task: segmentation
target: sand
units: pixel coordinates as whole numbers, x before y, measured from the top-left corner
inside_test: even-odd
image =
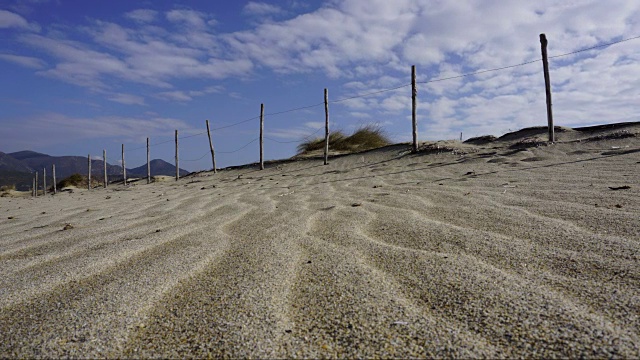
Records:
[[[194,174],[178,181],[146,182],[32,198],[0,197],[0,357],[312,357],[454,357],[459,358],[640,357],[640,126],[625,126],[631,137],[613,137],[620,129],[600,128],[589,131],[560,130],[557,144],[541,143],[545,131],[527,131],[479,146],[452,141],[424,144],[420,153],[411,154],[405,144],[357,154],[332,158],[325,167],[319,159],[270,163],[263,172],[253,166]]]

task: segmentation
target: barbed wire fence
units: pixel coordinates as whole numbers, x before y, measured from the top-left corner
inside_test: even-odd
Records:
[[[442,77],[423,81],[415,81],[415,67],[412,67],[412,81],[388,88],[358,94],[331,100],[308,105],[274,112],[241,120],[233,123],[211,128],[197,133],[178,137],[176,129],[176,139],[150,143],[144,146],[135,147],[124,152],[124,143],[123,146],[122,159],[116,159],[105,155],[103,160],[105,169],[109,161],[113,164],[120,164],[122,181],[126,184],[125,166],[123,166],[126,154],[146,149],[148,154],[151,149],[175,142],[176,146],[176,181],[179,177],[178,156],[178,141],[208,135],[211,139],[211,133],[231,128],[257,120],[263,121],[265,117],[275,116],[325,106],[325,112],[330,104],[337,104],[352,100],[369,97],[412,87],[412,95],[416,96],[417,92],[416,86],[464,78],[526,66],[536,63],[545,62],[549,59],[556,59],[598,49],[602,49],[617,44],[639,39],[640,36],[634,36],[616,41],[604,43],[570,52],[546,57],[546,43],[543,44],[543,58],[532,60],[516,64],[487,69],[451,76]],[[258,141],[262,143],[265,139],[274,143],[283,144],[301,143],[309,140],[321,131],[325,129],[325,142],[329,136],[328,127],[328,113],[326,127],[319,127],[314,131],[296,140],[287,141],[277,140],[268,136],[254,138],[248,142],[234,149],[214,152],[213,147],[198,157],[181,159],[185,162],[195,162],[200,161],[209,155],[213,156],[215,164],[215,153],[222,154],[235,154],[245,149]],[[412,149],[415,153],[417,147],[416,120],[414,114],[413,125],[414,136]],[[37,197],[39,185],[35,177],[36,189],[31,192]],[[553,128],[553,121],[549,118],[550,133]],[[89,172],[91,167],[91,156],[89,156]],[[549,142],[554,140],[551,132]],[[147,158],[147,168],[149,168],[149,158]],[[52,173],[55,178],[55,165]],[[115,177],[109,173],[108,177]],[[541,43],[544,34],[541,34]],[[108,180],[103,186],[107,186]],[[415,114],[415,103],[413,110]]]

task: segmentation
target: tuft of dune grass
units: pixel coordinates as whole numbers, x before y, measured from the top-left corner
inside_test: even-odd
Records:
[[[373,149],[389,145],[391,144],[390,139],[381,127],[374,125],[368,125],[358,129],[352,134],[348,136],[338,130],[329,133],[329,149],[333,151],[347,152],[348,153]],[[323,149],[325,145],[325,138],[317,138],[304,141],[297,146],[298,155],[302,155]]]

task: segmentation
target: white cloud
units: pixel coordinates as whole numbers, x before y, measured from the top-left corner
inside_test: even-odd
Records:
[[[28,68],[37,69],[41,69],[46,66],[46,62],[40,59],[32,57],[14,55],[10,54],[0,54],[0,60],[8,61]]]
[[[352,111],[354,112],[349,112],[349,115],[354,118],[361,119],[368,119],[372,117],[371,114],[370,114],[366,112],[360,112]]]
[[[129,12],[125,14],[125,17],[138,22],[144,23],[148,23],[153,22],[156,18],[158,13],[154,10],[148,9],[138,9]]]
[[[157,97],[161,99],[171,100],[179,102],[186,102],[191,101],[195,97],[203,96],[207,94],[218,93],[223,90],[223,86],[210,86],[198,91],[175,91],[161,92],[156,94],[156,98]]]
[[[186,131],[192,128],[186,122],[177,119],[156,117],[143,119],[132,117],[123,117],[111,116],[91,118],[79,118],[53,113],[38,119],[30,119],[26,121],[34,127],[43,127],[43,130],[59,134],[68,134],[69,138],[86,139],[112,137],[116,137],[124,139],[136,139],[143,134],[150,136],[165,136],[173,133],[175,129]],[[60,137],[59,141],[65,141],[64,137]]]
[[[244,7],[242,11],[244,15],[255,16],[267,16],[282,15],[286,13],[283,9],[275,5],[262,2],[249,1]]]
[[[192,10],[173,10],[163,14],[172,25],[167,29],[136,22],[129,26],[97,21],[81,31],[92,39],[80,43],[81,34],[70,33],[55,37],[31,34],[20,37],[23,43],[52,55],[56,65],[39,73],[79,85],[115,93],[108,85],[115,79],[157,87],[159,98],[187,102],[207,91],[180,88],[175,85],[186,79],[223,79],[231,77],[252,78],[251,70],[294,75],[320,73],[344,83],[341,87],[330,89],[330,100],[387,89],[409,83],[410,64],[418,65],[418,81],[425,81],[526,62],[540,58],[539,34],[545,32],[549,39],[549,55],[556,55],[598,44],[640,34],[640,2],[621,0],[602,1],[524,0],[447,1],[409,0],[344,0],[324,2],[320,8],[283,21],[271,20],[244,31],[221,33],[212,30],[215,20],[212,15]],[[427,133],[451,137],[462,128],[483,131],[501,129],[506,123],[513,127],[545,124],[544,95],[540,62],[528,65],[479,75],[419,85],[419,112],[435,130]],[[607,48],[551,60],[555,110],[559,124],[576,124],[593,119],[602,122],[628,119],[639,111],[634,105],[640,93],[639,41],[632,41]],[[402,120],[410,110],[409,87],[338,103],[352,120],[393,115]],[[244,14],[267,16],[283,10],[269,3],[253,1],[244,6]],[[18,28],[28,26],[27,21],[17,15],[4,23]],[[125,16],[151,22],[155,15],[135,11]],[[26,66],[45,66],[34,60],[4,57],[5,61],[21,62]]]
[[[159,93],[156,95],[158,98],[176,101],[181,102],[185,102],[190,101],[194,98],[192,96],[187,93],[189,92],[181,91],[172,91],[168,92],[163,92]]]
[[[111,23],[97,22],[95,28],[85,29],[96,40],[94,45],[71,40],[65,40],[32,34],[18,37],[23,43],[34,47],[54,56],[58,63],[52,68],[39,72],[39,74],[60,79],[64,81],[95,90],[104,91],[109,89],[107,78],[116,78],[132,82],[163,88],[172,88],[171,82],[176,79],[202,78],[221,79],[230,76],[246,75],[253,67],[252,61],[242,58],[223,58],[210,56],[207,41],[201,33],[198,41],[191,38],[191,32],[185,33],[183,37],[165,32],[148,33],[143,30],[134,30]]]
[[[139,105],[143,106],[146,105],[143,97],[135,95],[119,93],[115,94],[111,95],[113,96],[108,97],[109,100],[123,104],[130,105]]]
[[[321,131],[325,125],[323,122],[316,122],[310,121],[303,124],[304,125],[295,128],[279,129],[270,130],[266,136],[271,137],[296,141],[300,141],[308,138],[312,139],[313,138],[324,136],[324,132]]]
[[[183,10],[172,10],[166,13],[166,18],[171,22],[176,24],[185,25],[191,28],[201,30],[207,28],[208,25],[211,26],[215,25],[215,21],[208,16],[204,13],[198,11],[190,10]]]
[[[12,12],[4,10],[0,10],[0,28],[19,28],[32,31],[40,31],[40,27],[34,23],[31,24],[25,19],[21,16]]]
[[[155,117],[150,116],[145,118],[112,116],[88,117],[74,117],[56,113],[48,113],[25,118],[6,119],[6,129],[21,129],[22,131],[0,133],[0,142],[7,148],[19,149],[32,147],[34,138],[39,139],[39,146],[48,146],[64,144],[72,144],[87,140],[112,138],[119,143],[138,142],[146,137],[157,138],[165,136],[173,136],[175,129],[179,129],[182,134],[190,134],[201,132],[201,129],[194,129],[185,121],[173,118]],[[28,131],[25,136],[20,135],[24,130]]]

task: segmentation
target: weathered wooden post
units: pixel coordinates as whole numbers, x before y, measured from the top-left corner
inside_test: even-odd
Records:
[[[548,142],[555,142],[554,126],[552,108],[551,88],[549,70],[547,52],[547,48],[548,42],[544,33],[539,35],[541,47],[545,84],[546,100],[547,111],[548,127]]]
[[[56,194],[57,194],[57,188],[56,177],[55,164],[52,164],[52,168],[53,182],[53,193]]]
[[[147,148],[147,184],[149,184],[151,183],[151,179],[150,160],[150,143],[149,138],[148,136],[146,140]]]
[[[211,154],[213,166],[213,172],[214,174],[217,172],[216,167],[215,154],[211,136],[210,129],[209,121],[207,119],[206,121],[206,125]]]
[[[264,104],[261,104],[260,119],[260,170],[264,170],[264,149],[263,145],[264,121]]]
[[[175,130],[175,154],[176,174],[176,181],[180,180],[179,179],[179,161],[178,135],[178,130]]]
[[[38,188],[39,184],[38,179],[38,173],[36,170],[35,175],[35,196],[38,197]]]
[[[89,153],[88,158],[88,190],[91,190],[91,156]]]
[[[415,65],[412,65],[411,72],[412,72],[411,76],[412,92],[412,131],[413,137],[412,152],[415,153],[418,151],[418,145],[417,140],[418,142],[417,125],[417,99],[416,76],[416,69]]]
[[[32,180],[32,197],[35,197],[36,195],[36,179],[35,174]]]
[[[103,149],[103,162],[104,178],[103,185],[105,189],[107,188],[108,184],[107,164],[106,150],[107,149]]]
[[[125,160],[125,147],[123,143],[122,145],[122,161],[123,179],[123,183],[126,187],[127,183],[126,169]]]
[[[324,158],[324,165],[328,164],[329,139],[329,117],[328,96],[328,90],[326,87],[324,90],[324,96],[325,118],[325,137]]]
[[[43,195],[47,196],[46,195],[47,190],[46,183],[46,168],[43,168]]]

